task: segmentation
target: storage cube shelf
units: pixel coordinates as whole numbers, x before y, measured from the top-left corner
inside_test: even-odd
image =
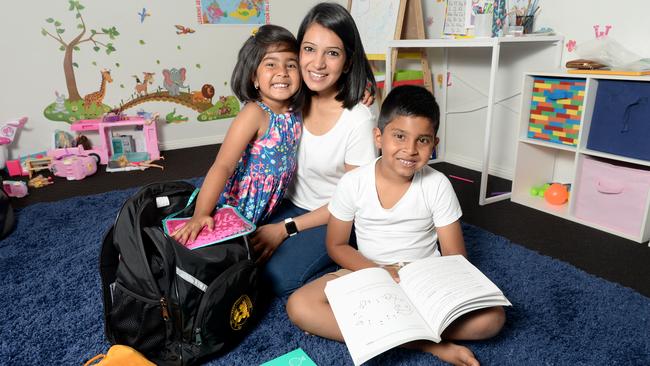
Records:
[[[528,131],[528,137],[573,146],[577,145],[581,117],[583,109],[584,94],[586,81],[581,79],[534,77],[530,110],[530,119]]]
[[[650,134],[639,130],[650,126],[645,108],[650,99],[650,76],[580,75],[558,72],[530,72],[525,74],[522,89],[522,102],[511,201],[638,242],[646,242],[650,237],[650,158],[645,159],[645,152],[650,143],[646,142],[641,146],[636,146],[640,136],[649,142]],[[567,204],[552,205],[542,197],[531,195],[531,189],[553,182],[569,184],[571,188]],[[601,131],[607,131],[607,137],[616,141],[602,148],[599,142],[603,140]],[[612,115],[609,102],[626,105]],[[622,91],[634,96],[620,100]],[[631,125],[639,132],[630,134]],[[609,97],[613,89],[617,97]]]

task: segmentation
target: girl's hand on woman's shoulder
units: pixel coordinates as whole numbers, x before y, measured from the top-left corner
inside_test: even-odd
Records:
[[[375,99],[375,98],[374,94],[369,91],[371,90],[366,89],[360,102],[368,107],[369,107],[374,103]]]
[[[207,230],[211,231],[214,227],[214,221],[212,217],[208,215],[204,215],[206,216],[193,217],[184,225],[180,228],[175,231],[171,236],[180,243],[184,245],[189,242],[193,242],[201,231],[205,228]]]
[[[251,241],[254,250],[257,255],[257,263],[264,263],[269,260],[275,251],[287,237],[287,233],[283,222],[278,223],[268,224],[259,227],[257,229],[252,237]]]

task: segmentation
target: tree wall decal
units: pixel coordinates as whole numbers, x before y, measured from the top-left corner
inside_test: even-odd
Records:
[[[103,48],[108,56],[116,50],[112,42],[120,35],[115,26],[103,28],[99,31],[88,27],[85,22],[81,12],[85,7],[79,1],[73,0],[69,0],[69,11],[75,12],[75,16],[79,23],[75,26],[80,32],[68,42],[63,39],[63,35],[66,31],[61,22],[53,18],[45,19],[54,29],[53,33],[44,28],[40,29],[43,36],[49,36],[60,44],[59,49],[64,52],[64,60],[63,64],[64,72],[69,99],[72,102],[81,100],[82,98],[78,90],[74,70],[77,65],[73,60],[73,55],[75,51],[80,51],[80,46],[84,43],[92,43],[94,52],[99,52]],[[103,42],[98,39],[108,37],[109,42]]]

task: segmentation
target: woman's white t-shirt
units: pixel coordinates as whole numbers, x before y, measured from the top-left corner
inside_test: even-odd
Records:
[[[354,221],[354,225],[359,252],[367,258],[381,265],[393,264],[400,262],[410,262],[433,255],[439,256],[436,228],[448,225],[459,219],[462,214],[461,208],[451,184],[445,175],[427,166],[416,172],[407,191],[393,207],[386,209],[381,206],[376,190],[375,167],[376,161],[349,172],[342,177],[328,207],[331,214],[342,221]]]
[[[344,109],[341,115],[333,127],[325,134],[317,136],[310,133],[308,129],[304,128],[298,151],[298,166],[292,185],[287,194],[287,198],[298,207],[311,211],[321,207],[329,202],[339,180],[345,173],[344,164],[359,166],[370,163],[378,156],[374,145],[372,129],[377,125],[368,107],[360,103],[351,109]]]

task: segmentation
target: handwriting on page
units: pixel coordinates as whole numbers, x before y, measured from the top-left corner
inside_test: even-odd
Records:
[[[399,321],[403,316],[412,314],[414,310],[410,303],[401,296],[394,293],[387,292],[380,295],[371,296],[360,298],[353,312],[354,322],[354,326],[361,327],[373,328],[386,325],[393,321]]]

